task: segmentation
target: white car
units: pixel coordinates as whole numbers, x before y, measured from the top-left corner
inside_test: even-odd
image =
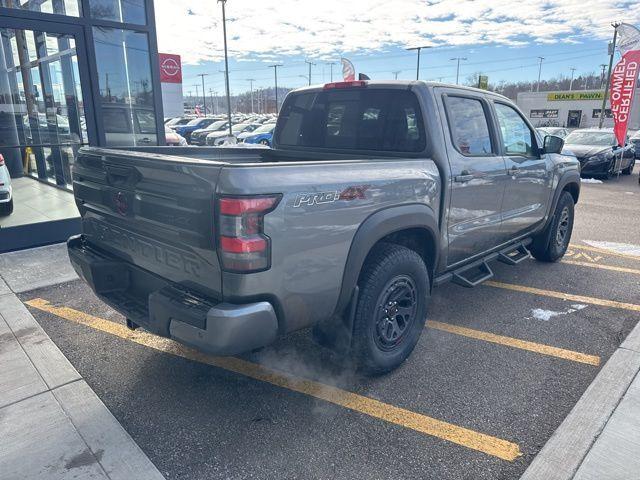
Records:
[[[13,211],[13,202],[11,182],[11,178],[8,170],[5,164],[4,157],[0,153],[0,216],[10,215]]]

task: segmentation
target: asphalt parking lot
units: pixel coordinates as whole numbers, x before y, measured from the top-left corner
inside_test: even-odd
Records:
[[[427,328],[410,359],[397,371],[379,378],[361,378],[311,341],[308,332],[301,332],[258,352],[239,358],[211,358],[139,330],[131,333],[124,326],[124,319],[99,301],[80,280],[20,294],[35,318],[167,479],[242,478],[369,478],[508,479],[519,477],[584,392],[601,367],[640,319],[640,251],[613,249],[609,242],[640,244],[640,191],[637,173],[601,184],[583,184],[571,248],[562,262],[549,265],[531,260],[515,267],[495,263],[495,278],[474,290],[447,284],[434,291]]]

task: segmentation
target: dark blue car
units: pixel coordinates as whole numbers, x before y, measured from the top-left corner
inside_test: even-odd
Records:
[[[275,127],[275,123],[269,123],[271,124],[266,124],[245,135],[246,134],[240,134],[237,139],[246,142],[244,143],[256,144],[260,144],[265,145],[270,147],[272,139],[273,131]]]
[[[173,127],[174,131],[186,139],[189,144],[190,142],[191,133],[196,130],[205,128],[217,120],[213,118],[203,117],[193,119],[184,125],[180,125]]]

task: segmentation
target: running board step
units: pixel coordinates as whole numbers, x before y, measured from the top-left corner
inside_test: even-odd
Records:
[[[493,272],[486,260],[481,261],[453,272],[452,279],[453,282],[462,286],[470,288],[474,287],[491,278],[494,276]]]
[[[531,258],[531,254],[524,244],[520,244],[513,248],[513,247],[506,250],[501,251],[498,255],[497,260],[503,263],[510,265],[516,265],[527,259]]]

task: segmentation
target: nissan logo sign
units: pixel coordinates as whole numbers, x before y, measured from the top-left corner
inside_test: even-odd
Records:
[[[180,66],[176,60],[172,58],[165,58],[161,64],[161,68],[166,75],[172,77],[178,75],[180,72]]]

